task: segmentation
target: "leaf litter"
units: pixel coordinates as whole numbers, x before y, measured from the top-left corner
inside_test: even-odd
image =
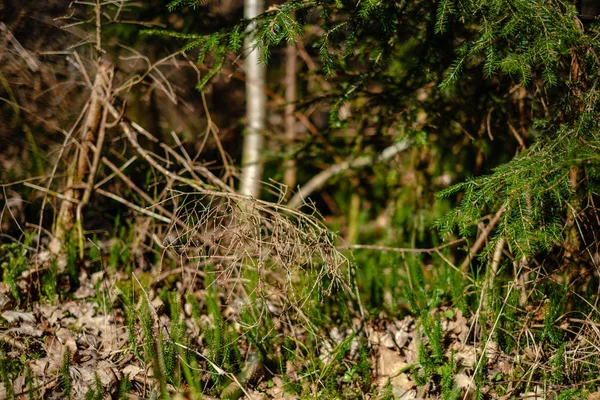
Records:
[[[154,366],[142,363],[132,350],[126,317],[121,309],[109,309],[97,296],[97,287],[113,288],[104,292],[117,291],[113,277],[102,272],[88,276],[84,271],[80,276],[80,287],[71,298],[61,303],[35,302],[29,304],[26,311],[14,301],[5,302],[0,311],[1,320],[0,338],[11,350],[5,355],[12,359],[22,359],[27,366],[13,382],[13,391],[17,398],[24,398],[34,389],[41,398],[58,399],[65,395],[60,383],[66,354],[70,354],[68,362],[68,372],[71,382],[71,398],[82,399],[99,382],[105,395],[116,397],[124,379],[132,383],[129,398],[147,398],[152,391],[159,392]],[[424,367],[420,362],[420,346],[431,344],[420,322],[410,315],[399,318],[391,318],[382,314],[362,325],[357,320],[352,328],[332,327],[327,336],[323,337],[318,356],[324,367],[336,363],[336,349],[349,340],[349,346],[342,362],[354,366],[360,357],[359,350],[362,339],[367,344],[373,390],[362,395],[367,399],[442,399],[440,383],[435,378],[420,384],[415,377],[424,375]],[[492,390],[497,376],[511,376],[515,367],[515,358],[505,354],[495,342],[489,341],[485,345],[474,340],[473,316],[466,316],[459,310],[441,307],[433,310],[431,314],[440,316],[444,356],[455,364],[452,373],[453,385],[465,400],[473,398],[476,390],[474,372],[483,355],[489,383],[480,389],[490,399],[506,398]],[[254,399],[300,399],[299,395],[287,391],[289,381],[298,383],[305,393],[319,394],[319,387],[312,387],[302,376],[302,362],[287,360],[284,373],[277,372],[247,388],[246,392]],[[185,302],[181,316],[189,333],[196,337],[202,334],[198,330],[192,306]],[[150,290],[148,296],[163,325],[169,327],[172,323],[164,312],[164,303],[155,290]],[[174,398],[189,398],[185,386],[177,388],[167,384],[167,389]],[[532,347],[524,351],[520,359],[534,362],[539,359],[539,351]],[[533,385],[527,396],[540,396],[544,389]],[[0,383],[0,399],[7,398],[8,393],[3,383]],[[200,315],[204,325],[215,322],[205,315]],[[28,373],[33,376],[33,386],[27,384]],[[197,352],[207,354],[198,341]],[[0,283],[0,293],[7,293],[7,288]],[[249,351],[247,346],[239,345],[242,352]]]

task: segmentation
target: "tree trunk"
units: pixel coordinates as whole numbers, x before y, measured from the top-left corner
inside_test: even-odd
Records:
[[[295,187],[297,182],[296,165],[295,159],[291,155],[293,150],[296,133],[295,124],[296,126],[295,109],[295,103],[297,99],[296,86],[297,53],[295,44],[288,44],[286,51],[286,79],[285,84],[286,88],[285,97],[286,102],[285,113],[285,144],[287,148],[288,157],[285,163],[284,183],[288,189],[288,195]]]
[[[54,229],[54,237],[50,245],[51,252],[55,254],[62,253],[63,244],[67,236],[73,229],[77,210],[77,219],[81,225],[82,219],[80,213],[81,207],[89,201],[102,144],[104,140],[103,133],[98,136],[102,124],[102,120],[106,118],[106,114],[103,109],[102,99],[112,77],[112,65],[105,63],[99,62],[97,72],[89,101],[87,114],[81,137],[80,145],[69,167],[65,195],[66,200],[62,201],[58,217]],[[87,184],[84,190],[83,186],[87,177]]]
[[[260,191],[260,182],[262,178],[262,160],[261,153],[263,149],[263,131],[265,127],[266,104],[265,81],[266,70],[265,66],[259,63],[259,50],[255,48],[256,40],[250,37],[245,40],[245,46],[248,51],[244,64],[246,71],[246,94],[247,126],[244,138],[242,161],[242,175],[240,181],[240,194],[258,198]],[[244,7],[244,16],[249,19],[255,17],[264,11],[264,0],[245,0]]]

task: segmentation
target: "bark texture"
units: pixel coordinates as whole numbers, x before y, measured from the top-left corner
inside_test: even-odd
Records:
[[[240,194],[257,198],[259,197],[263,166],[262,168],[263,132],[265,127],[266,103],[265,83],[266,69],[259,61],[259,52],[256,46],[256,40],[250,37],[246,39],[245,46],[248,52],[244,64],[246,72],[246,106],[247,126],[244,138],[242,161],[242,173],[240,181]],[[264,0],[245,0],[244,7],[244,16],[250,20],[264,11]]]

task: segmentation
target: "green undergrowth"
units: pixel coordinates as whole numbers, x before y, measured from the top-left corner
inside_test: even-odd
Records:
[[[122,293],[120,297],[126,314],[130,351],[134,353],[142,365],[153,366],[154,374],[162,390],[169,385],[196,396],[201,393],[217,395],[245,368],[251,353],[255,354],[270,372],[283,378],[285,391],[299,395],[303,398],[312,398],[316,387],[320,396],[335,398],[342,392],[351,399],[371,389],[371,366],[368,347],[364,339],[360,339],[359,350],[350,366],[343,363],[350,353],[350,347],[357,334],[351,334],[340,343],[333,346],[329,360],[324,361],[318,356],[322,341],[326,336],[325,329],[333,323],[325,314],[335,306],[331,304],[324,309],[306,309],[306,317],[310,319],[313,332],[305,332],[300,339],[275,326],[279,322],[266,318],[257,305],[243,307],[237,320],[228,319],[223,316],[223,295],[210,286],[203,299],[189,294],[185,299],[175,291],[164,289],[158,295],[164,303],[164,312],[170,319],[165,325],[158,325],[153,315],[155,311],[139,291],[141,298],[136,304],[131,296]],[[297,367],[296,373],[305,377],[301,380],[293,379],[286,374],[286,365]],[[336,323],[344,325],[349,324],[342,312]],[[186,317],[193,321],[193,331],[186,328]],[[186,316],[183,310],[184,306],[188,307],[190,315]],[[198,375],[199,368],[208,372]]]
[[[456,377],[463,374],[473,378],[473,397],[480,399],[509,395],[513,398],[540,390],[557,398],[584,398],[597,390],[596,381],[598,370],[594,348],[597,342],[586,321],[595,324],[600,318],[596,307],[589,299],[595,298],[599,280],[592,270],[581,268],[584,277],[573,276],[572,266],[560,268],[553,267],[557,255],[543,254],[546,261],[533,271],[515,273],[516,263],[508,257],[500,260],[496,275],[492,276],[490,254],[486,253],[471,262],[468,273],[457,268],[462,259],[458,257],[455,247],[420,253],[369,250],[355,250],[356,274],[362,300],[372,319],[414,317],[422,336],[418,348],[418,362],[410,370],[411,379],[430,396],[446,399],[462,398],[464,391],[457,386]],[[412,230],[391,235],[382,241],[388,247],[408,248],[423,247],[428,248],[442,245],[430,229],[421,229],[419,221],[432,219],[400,211],[403,227],[412,226]],[[464,359],[451,348],[458,340],[442,328],[456,318],[458,312],[467,317],[470,333],[462,342],[478,349],[475,365],[464,365]],[[380,394],[380,398],[393,398],[392,389],[389,385]],[[360,239],[360,243],[370,243],[377,232],[373,231]],[[498,351],[502,356],[494,358],[490,354]],[[466,242],[457,246],[466,249],[470,244]],[[534,361],[542,367],[532,368]],[[582,340],[588,345],[579,347]],[[409,217],[414,223],[406,223]]]
[[[200,399],[203,393],[218,397],[235,379],[240,379],[251,360],[258,358],[267,370],[258,390],[269,390],[276,377],[282,381],[284,392],[301,398],[350,399],[369,395],[379,399],[394,398],[396,389],[389,382],[382,387],[376,376],[378,350],[370,341],[366,330],[411,316],[415,319],[413,339],[417,341],[417,359],[402,371],[421,390],[421,395],[447,400],[465,396],[456,376],[472,377],[474,398],[485,399],[491,396],[518,396],[544,389],[560,398],[583,398],[597,389],[598,357],[594,349],[597,344],[587,322],[600,322],[592,299],[599,281],[592,271],[582,271],[583,277],[575,277],[569,269],[556,270],[545,264],[524,276],[528,281],[515,280],[514,265],[508,258],[501,261],[493,278],[486,258],[474,259],[468,274],[456,268],[461,260],[453,246],[426,253],[362,250],[354,250],[352,283],[357,287],[335,288],[331,293],[301,292],[309,295],[298,309],[258,295],[257,286],[263,283],[251,267],[244,274],[244,292],[236,291],[218,281],[218,267],[210,263],[200,270],[202,278],[184,288],[177,274],[157,282],[155,249],[146,255],[148,270],[136,270],[129,227],[122,225],[113,238],[94,237],[87,251],[85,263],[78,259],[76,246],[67,245],[67,267],[59,274],[54,261],[36,276],[40,283],[37,291],[24,296],[22,275],[32,266],[31,246],[5,245],[2,264],[3,280],[15,301],[23,307],[36,302],[55,304],[72,299],[83,270],[89,276],[100,273],[114,283],[108,290],[104,279],[95,283],[97,312],[123,316],[127,335],[126,353],[133,356],[131,362],[150,372],[155,385],[144,388],[144,396],[172,397],[178,391]],[[33,396],[37,384],[28,365],[40,352],[20,353],[7,341],[0,339],[0,377],[10,399],[13,381],[24,373]],[[75,361],[67,352],[63,357],[57,381],[63,397],[72,396],[73,385],[69,369]],[[140,385],[124,377],[116,394],[121,398],[140,391]],[[106,394],[99,377],[95,376],[85,398],[98,399]],[[462,316],[469,333],[459,340],[447,327]],[[473,348],[477,355],[473,365],[465,364],[465,355],[454,347],[459,341]],[[307,274],[291,281],[300,288],[307,287],[313,278]],[[164,257],[161,272],[178,265]],[[420,236],[419,241],[434,243],[435,237]],[[342,335],[336,339],[332,333],[333,327]],[[0,318],[0,327],[9,327],[5,320]],[[355,290],[366,314],[362,315]]]

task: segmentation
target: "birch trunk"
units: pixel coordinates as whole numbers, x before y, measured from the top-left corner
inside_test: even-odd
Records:
[[[242,160],[242,173],[240,181],[240,194],[257,198],[259,197],[262,174],[262,160],[261,153],[263,149],[263,133],[265,126],[266,104],[265,81],[266,70],[265,66],[259,63],[259,50],[255,48],[256,42],[255,38],[250,37],[245,40],[245,48],[249,51],[244,63],[246,74],[246,106],[247,126],[244,138]],[[248,19],[254,18],[264,11],[264,0],[245,0],[244,7],[244,16]]]

